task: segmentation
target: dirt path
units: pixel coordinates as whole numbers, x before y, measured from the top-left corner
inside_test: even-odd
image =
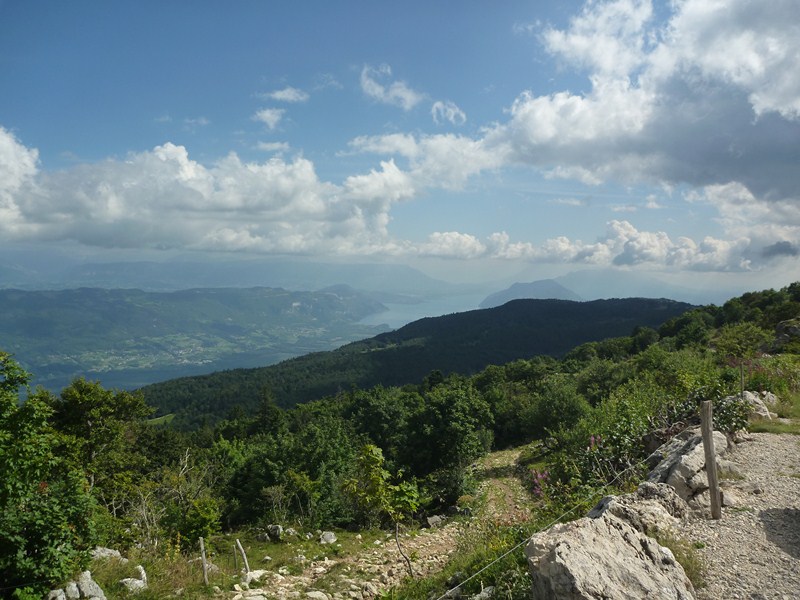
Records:
[[[759,433],[751,435],[752,440],[739,444],[729,458],[741,471],[744,479],[723,481],[723,494],[732,500],[733,506],[723,508],[722,519],[718,521],[702,518],[694,519],[684,535],[699,547],[707,566],[706,587],[698,591],[698,598],[705,600],[770,599],[800,598],[800,436]]]
[[[285,572],[265,572],[258,582],[253,582],[250,588],[235,591],[231,598],[247,598],[254,600],[261,598],[293,598],[313,592],[319,592],[334,600],[355,600],[371,598],[400,582],[407,574],[406,563],[398,551],[393,535],[388,534],[384,540],[378,540],[357,554],[335,559],[309,562],[300,575],[290,575]],[[519,455],[519,450],[493,452],[479,461],[475,474],[479,481],[478,495],[486,497],[478,514],[474,516],[494,524],[509,524],[523,522],[529,518],[530,499],[514,472],[515,461]],[[462,521],[445,519],[443,525],[421,530],[415,535],[401,534],[401,545],[412,560],[412,567],[416,576],[426,576],[441,570],[457,547],[465,526]],[[325,600],[320,596],[313,594],[316,600]]]

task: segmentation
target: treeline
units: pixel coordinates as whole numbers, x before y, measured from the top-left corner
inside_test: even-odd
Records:
[[[18,402],[30,378],[8,354],[0,353],[0,554],[0,578],[10,586],[31,582],[58,582],[87,561],[87,550],[97,544],[157,548],[170,539],[187,549],[223,530],[279,523],[307,528],[385,524],[428,511],[468,503],[474,488],[471,464],[489,449],[540,440],[547,451],[547,468],[533,474],[532,489],[546,484],[554,491],[605,483],[643,457],[649,440],[668,437],[673,423],[693,419],[699,399],[719,399],[737,390],[744,371],[747,387],[788,393],[800,390],[797,340],[774,350],[783,353],[759,359],[762,350],[775,346],[774,325],[787,318],[800,318],[800,283],[781,290],[747,294],[720,307],[703,307],[675,317],[657,329],[639,326],[626,336],[581,344],[559,359],[541,356],[490,366],[471,376],[431,372],[414,384],[349,389],[290,409],[281,408],[271,390],[263,389],[255,412],[234,408],[223,421],[187,432],[149,422],[152,411],[141,395],[104,389],[99,383],[76,380],[58,395],[32,390],[23,404]],[[732,405],[719,410],[720,426],[728,430],[741,425],[742,408]]]
[[[559,300],[517,300],[500,307],[422,319],[394,331],[344,346],[334,351],[314,353],[263,368],[229,370],[202,376],[182,378],[148,386],[141,390],[149,404],[158,408],[160,414],[175,413],[175,427],[188,430],[223,419],[237,404],[245,411],[256,410],[263,389],[273,392],[277,404],[284,408],[348,390],[354,385],[364,389],[375,385],[396,386],[417,383],[434,369],[446,374],[472,375],[491,364],[500,364],[537,355],[561,357],[578,344],[628,334],[636,325],[654,328],[690,309],[691,305],[670,300],[633,298],[578,302]]]

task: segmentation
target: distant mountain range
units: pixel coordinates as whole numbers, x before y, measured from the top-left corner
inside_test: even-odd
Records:
[[[343,285],[315,292],[294,292],[272,288],[193,289],[168,293],[134,290],[85,288],[55,291],[0,290],[0,349],[14,354],[16,359],[34,375],[34,382],[57,392],[77,375],[100,380],[106,387],[135,388],[160,380],[236,367],[269,365],[294,356],[332,348],[385,331],[385,327],[368,326],[358,323],[365,317],[385,310],[385,306],[368,295]]]
[[[502,305],[509,301],[519,299],[555,299],[581,301],[582,298],[553,279],[548,279],[525,283],[515,283],[507,289],[490,295],[480,303],[479,308],[490,308]]]
[[[202,261],[192,260],[108,262],[60,262],[55,266],[28,258],[24,261],[21,257],[18,261],[0,260],[0,287],[33,290],[87,287],[113,289],[139,289],[147,291],[175,291],[194,288],[265,287],[307,291],[317,290],[334,285],[347,284],[355,289],[390,294],[399,298],[433,293],[444,294],[467,287],[451,284],[431,278],[419,271],[405,265],[360,263],[352,264],[286,260],[281,261],[261,259],[217,260]]]
[[[146,399],[163,414],[175,413],[178,426],[193,427],[202,419],[213,421],[223,417],[236,406],[253,411],[265,393],[273,396],[280,406],[288,406],[348,390],[353,386],[400,385],[419,382],[434,369],[449,373],[472,374],[488,366],[540,355],[560,356],[581,343],[630,334],[636,326],[656,327],[691,308],[690,304],[667,300],[639,299],[580,302],[561,300],[515,300],[498,307],[418,320],[399,329],[346,345],[333,351],[310,354],[264,368],[231,370],[198,377],[187,377],[148,386],[142,389]]]

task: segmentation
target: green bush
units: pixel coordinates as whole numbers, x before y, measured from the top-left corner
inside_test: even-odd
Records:
[[[93,502],[82,473],[63,452],[63,440],[47,425],[51,410],[38,393],[30,396],[23,404],[19,405],[19,393],[30,377],[5,353],[0,352],[0,483],[0,579],[6,587],[28,585],[37,594],[52,583],[56,583],[87,563],[88,553],[94,542],[94,533],[91,520]],[[16,597],[25,597],[23,588]]]

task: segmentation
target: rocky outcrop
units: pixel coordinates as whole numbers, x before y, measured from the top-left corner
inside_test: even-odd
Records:
[[[559,524],[534,535],[526,547],[526,553],[532,578],[533,598],[546,600],[653,599],[685,600],[694,599],[694,589],[683,569],[669,550],[616,516],[607,513],[595,518],[585,517],[569,523]]]
[[[686,502],[678,496],[673,488],[663,483],[643,482],[639,487],[636,492],[620,496],[608,496],[604,498],[586,515],[590,518],[599,518],[605,515],[612,515],[626,522],[642,534],[652,535],[658,532],[667,532],[676,530],[680,524],[689,515],[689,508]]]
[[[653,453],[647,460],[652,469],[647,477],[648,481],[654,483],[665,483],[675,489],[676,493],[691,506],[697,505],[696,499],[709,487],[705,471],[705,457],[701,434],[698,428],[690,428],[677,435]],[[713,434],[717,462],[728,453],[728,442],[726,436],[715,430]]]
[[[770,420],[777,416],[769,410],[777,405],[777,397],[773,394],[769,392],[762,392],[744,391],[742,395],[743,400],[747,403],[750,409],[749,418],[755,420]],[[726,397],[725,401],[737,399],[739,395]]]
[[[105,594],[101,587],[93,580],[91,572],[87,570],[81,573],[76,581],[71,581],[66,584],[64,588],[55,589],[50,591],[47,596],[47,600],[76,600],[80,599],[101,600],[106,600]]]
[[[796,318],[778,323],[775,330],[775,340],[773,344],[773,350],[780,351],[790,344],[795,344],[800,343],[800,318]]]
[[[651,536],[660,533],[675,534],[690,514],[690,506],[709,500],[701,495],[709,488],[705,472],[705,453],[699,429],[689,429],[679,434],[656,450],[648,459],[652,471],[635,493],[604,498],[584,518],[568,523],[557,525],[532,537],[526,549],[533,585],[533,598],[572,600],[646,598],[680,600],[694,598],[693,586],[670,550],[662,546]],[[729,452],[727,438],[718,432],[713,432],[717,462],[728,468],[728,462],[721,458]]]

